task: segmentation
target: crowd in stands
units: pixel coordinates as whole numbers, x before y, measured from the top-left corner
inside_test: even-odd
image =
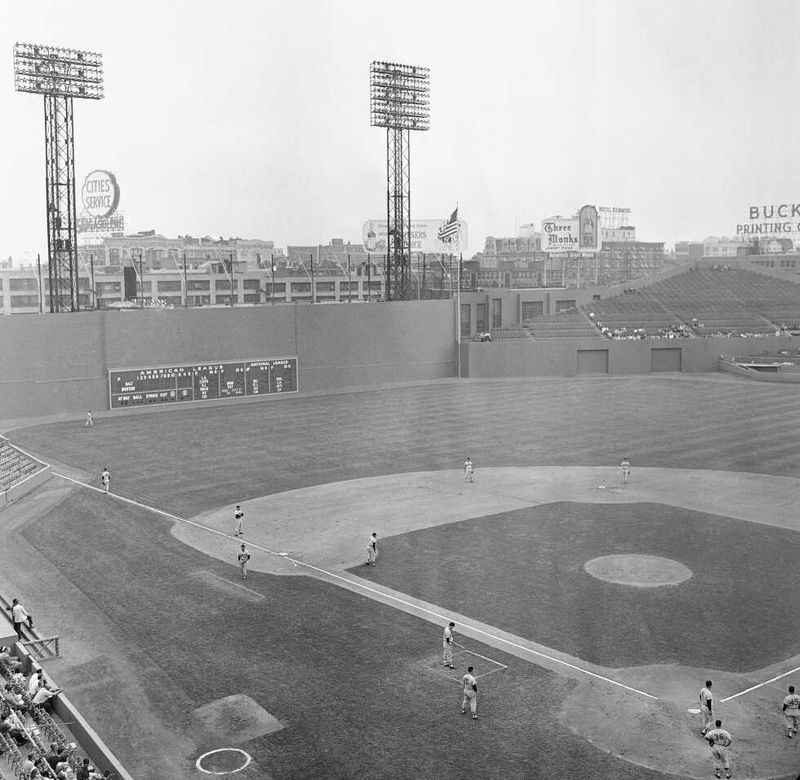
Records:
[[[52,716],[52,699],[61,692],[46,676],[43,669],[28,656],[18,657],[7,647],[0,647],[0,674],[4,680],[0,702],[0,754],[20,780],[104,780],[113,776],[111,770],[101,772],[93,767],[89,759],[76,755],[77,745],[69,739],[62,728]],[[42,734],[46,734],[50,745],[45,743]],[[5,776],[0,768],[0,779],[5,780]]]

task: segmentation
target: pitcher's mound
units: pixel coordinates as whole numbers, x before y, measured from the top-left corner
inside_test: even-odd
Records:
[[[677,561],[657,556],[638,554],[621,554],[594,558],[584,563],[584,569],[593,576],[599,579],[614,583],[640,587],[654,587],[678,584],[692,577],[692,570]]]

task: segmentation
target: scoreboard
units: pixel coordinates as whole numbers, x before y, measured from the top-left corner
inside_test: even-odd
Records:
[[[297,357],[201,363],[188,365],[117,370],[109,370],[109,407],[113,409],[142,405],[172,403],[246,397],[298,391]]]

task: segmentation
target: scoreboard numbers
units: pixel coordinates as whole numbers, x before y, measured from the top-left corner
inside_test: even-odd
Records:
[[[116,370],[109,370],[109,409],[155,404],[163,404],[220,399],[237,398],[298,391],[298,370],[296,357],[199,363],[187,365]]]

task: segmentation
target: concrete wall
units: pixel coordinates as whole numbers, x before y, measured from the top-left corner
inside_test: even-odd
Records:
[[[769,336],[764,338],[705,338],[629,340],[587,339],[560,339],[536,341],[527,340],[490,342],[469,342],[462,344],[463,375],[472,378],[503,377],[572,376],[578,374],[578,350],[608,349],[608,374],[646,374],[651,372],[651,350],[680,348],[681,352],[681,372],[716,371],[719,355],[757,355],[766,350],[793,349],[800,347],[800,337],[785,337]]]
[[[59,315],[19,315],[0,319],[0,420],[107,409],[108,370],[210,361],[298,355],[300,393],[308,393],[353,386],[367,387],[387,382],[425,380],[455,376],[457,357],[454,341],[454,309],[451,301],[421,301],[417,302],[314,305],[285,305],[233,308],[88,312]]]

